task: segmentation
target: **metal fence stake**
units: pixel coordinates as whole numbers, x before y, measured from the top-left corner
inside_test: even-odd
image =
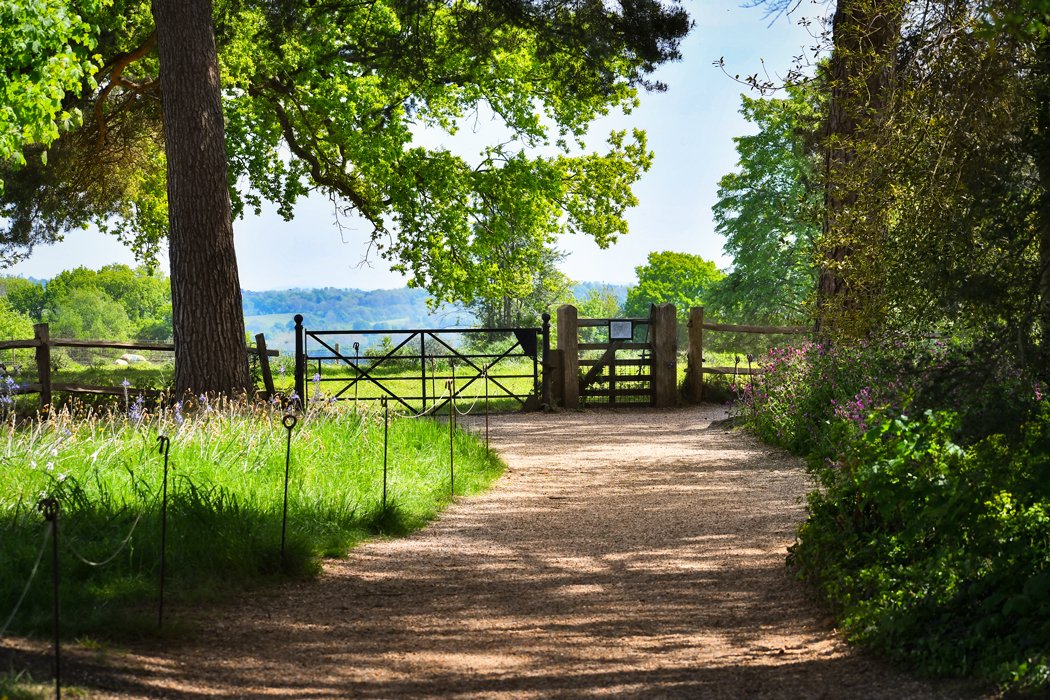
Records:
[[[355,361],[354,366],[355,372],[354,395],[355,409],[357,406],[359,395],[360,371],[360,342],[354,341],[353,346],[355,353]]]
[[[168,476],[170,440],[167,436],[158,436],[159,453],[163,455],[162,499],[161,504],[161,525],[159,591],[158,614],[158,627],[162,627],[163,621],[166,563],[167,504],[168,498]]]
[[[288,498],[288,494],[290,467],[290,461],[291,439],[292,431],[297,422],[297,417],[292,414],[286,414],[282,420],[282,425],[286,428],[287,432],[286,463],[284,482],[284,493],[280,551],[282,569],[285,563],[286,528],[287,522]]]
[[[485,438],[486,450],[490,450],[489,437],[489,387],[488,376],[490,365],[486,364],[484,368],[485,406]]]
[[[383,468],[382,505],[382,509],[385,513],[387,498],[388,459],[389,418],[389,412],[388,399],[384,396],[381,400],[384,411],[384,445]]]
[[[53,639],[54,661],[55,693],[56,700],[61,700],[61,665],[60,632],[60,575],[58,545],[58,531],[59,501],[53,497],[48,497],[38,501],[38,508],[46,521],[51,523],[52,547],[53,610]]]
[[[450,396],[449,403],[449,424],[450,446],[450,496],[454,496],[454,432],[455,424],[454,387],[453,379],[447,381]]]

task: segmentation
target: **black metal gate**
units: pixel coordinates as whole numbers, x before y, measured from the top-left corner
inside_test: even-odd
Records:
[[[541,370],[549,350],[549,316],[545,314],[543,327],[496,329],[334,330],[308,330],[303,325],[303,317],[296,314],[296,393],[304,404],[320,398],[330,401],[373,401],[385,398],[416,414],[437,412],[453,401],[479,399],[483,392],[487,399],[508,402],[527,410],[540,408],[542,397],[549,396],[549,380]],[[362,341],[385,337],[385,343],[362,351]]]
[[[650,406],[654,404],[651,340],[649,336],[650,318],[623,318],[619,319],[578,319],[580,364],[581,373],[579,397],[584,405],[608,405],[612,406],[635,405]]]

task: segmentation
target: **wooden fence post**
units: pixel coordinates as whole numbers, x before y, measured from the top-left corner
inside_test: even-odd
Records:
[[[674,304],[661,304],[652,306],[650,316],[650,328],[652,335],[652,374],[653,402],[655,407],[674,407],[677,402],[677,335],[676,310]]]
[[[34,325],[34,338],[38,344],[35,351],[37,368],[38,382],[40,386],[40,410],[46,410],[52,403],[50,356],[50,348],[49,325],[44,323]]]
[[[563,353],[561,349],[552,349],[549,354],[550,377],[551,401],[550,406],[564,405],[564,380],[563,363],[562,361]]]
[[[264,334],[260,333],[255,336],[256,344],[256,350],[258,354],[260,371],[263,381],[266,394],[266,400],[272,398],[276,393]]]
[[[578,321],[578,309],[572,305],[563,305],[557,309],[558,347],[561,354],[562,375],[563,379],[562,394],[563,405],[567,408],[578,408],[580,387],[579,378]]]
[[[692,307],[690,311],[688,330],[689,343],[688,348],[688,360],[686,378],[686,395],[689,401],[699,404],[703,399],[703,337],[704,307]]]

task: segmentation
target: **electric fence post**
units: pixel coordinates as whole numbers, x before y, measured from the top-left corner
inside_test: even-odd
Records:
[[[286,464],[284,478],[284,493],[280,549],[281,564],[283,569],[285,562],[286,531],[287,523],[288,501],[288,495],[290,471],[290,462],[291,442],[292,432],[297,422],[297,417],[292,414],[286,414],[281,421],[287,431]]]
[[[166,436],[158,436],[159,453],[163,455],[162,497],[161,506],[160,568],[159,579],[158,622],[158,628],[163,626],[163,620],[166,568],[167,507],[168,495],[168,479],[169,461],[170,439]]]
[[[388,397],[382,397],[381,400],[384,412],[384,441],[383,464],[382,504],[382,511],[386,512],[387,494],[388,464],[389,414]]]
[[[52,554],[53,608],[53,644],[54,662],[55,696],[56,700],[61,700],[61,659],[60,636],[60,578],[58,536],[59,502],[55,497],[48,497],[38,501],[38,509],[42,514],[45,520],[51,524]]]

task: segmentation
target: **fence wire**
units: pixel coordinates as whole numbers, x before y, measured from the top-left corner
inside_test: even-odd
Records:
[[[142,518],[142,511],[136,517],[128,534],[122,541],[115,552],[104,560],[97,562],[88,559],[78,552],[66,538],[64,545],[73,555],[83,563],[92,567],[101,567],[110,563],[116,559],[126,547],[130,541],[138,525]]]
[[[35,578],[51,534],[51,526],[48,522],[44,528],[44,534],[38,554],[29,578],[14,608],[9,616],[0,630],[0,637],[3,637],[17,614]]]

